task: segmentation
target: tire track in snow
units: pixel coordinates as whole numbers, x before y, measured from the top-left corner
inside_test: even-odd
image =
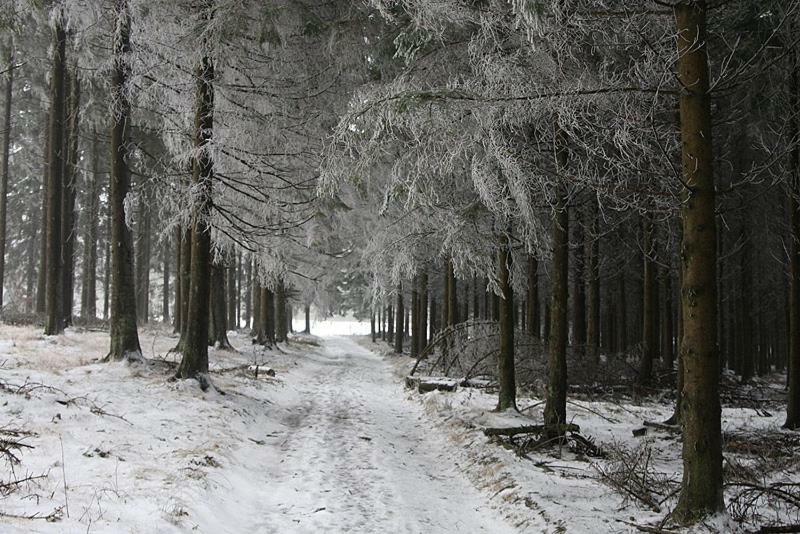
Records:
[[[295,388],[297,403],[286,407],[281,420],[286,432],[269,443],[278,449],[279,465],[274,469],[264,465],[260,519],[253,529],[260,532],[387,532],[396,533],[445,532],[498,533],[514,532],[489,505],[486,496],[475,489],[449,458],[448,450],[417,403],[409,402],[386,363],[351,339],[340,337],[326,339],[322,351],[300,358],[298,367],[287,372],[287,387]]]

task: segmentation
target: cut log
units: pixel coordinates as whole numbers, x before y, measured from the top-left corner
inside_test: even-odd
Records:
[[[646,427],[662,430],[673,433],[679,434],[681,433],[681,429],[680,425],[672,425],[656,422],[648,421],[644,421],[643,424]]]
[[[493,383],[489,380],[483,379],[466,379],[461,381],[459,385],[462,387],[469,388],[484,389],[489,387]]]
[[[451,392],[457,389],[459,382],[458,380],[442,377],[444,378],[429,377],[425,378],[423,377],[407,376],[405,382],[407,387],[411,389],[417,389],[419,393],[425,393],[433,391],[444,391]]]
[[[548,427],[545,425],[526,425],[526,426],[495,428],[484,428],[483,431],[486,436],[503,436],[512,437],[519,434],[543,434]],[[580,433],[580,426],[573,424],[564,424],[556,426],[560,434],[571,432]]]
[[[269,367],[256,365],[248,365],[248,371],[253,372],[254,376],[256,379],[260,376],[275,377],[276,375],[275,370]]]

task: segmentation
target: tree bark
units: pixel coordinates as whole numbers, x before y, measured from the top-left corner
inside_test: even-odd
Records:
[[[52,68],[50,84],[50,144],[48,157],[47,196],[47,207],[46,211],[47,229],[46,233],[47,247],[46,270],[46,314],[45,335],[54,335],[63,332],[64,326],[63,316],[62,289],[63,282],[62,275],[62,205],[65,149],[64,142],[65,105],[66,34],[64,28],[63,13],[56,16],[52,50]]]
[[[427,268],[425,268],[420,275],[419,304],[419,321],[417,327],[420,333],[419,340],[419,352],[423,351],[427,348],[428,342],[428,277]]]
[[[253,265],[252,256],[248,253],[245,267],[246,273],[246,289],[244,293],[244,318],[245,328],[250,328],[251,326],[252,305],[253,279]]]
[[[287,304],[285,282],[282,280],[277,283],[274,297],[275,303],[274,307],[275,311],[274,315],[275,329],[275,342],[286,342],[287,340],[288,327],[287,316]]]
[[[800,429],[800,145],[800,120],[796,116],[791,122],[791,136],[790,141],[794,143],[790,155],[790,164],[791,177],[788,185],[789,193],[790,229],[791,233],[789,267],[788,316],[788,381],[787,415],[783,427],[790,429]],[[800,75],[797,70],[800,66],[800,53],[796,51],[792,54],[791,85],[791,109],[800,109]]]
[[[139,324],[145,324],[149,321],[150,273],[151,247],[151,212],[149,204],[151,195],[149,190],[150,184],[139,184],[142,191],[137,217],[138,221],[137,228],[138,237],[135,249],[135,264],[136,276],[135,289],[137,301],[137,313]]]
[[[109,236],[110,229],[107,220],[106,229],[106,236],[104,248],[104,260],[103,283],[104,292],[103,305],[103,320],[105,321],[109,319],[110,297],[110,268],[111,246]]]
[[[416,358],[419,353],[420,342],[419,335],[419,277],[415,276],[412,281],[411,310],[411,324],[410,328],[411,332],[411,356]]]
[[[673,322],[673,310],[672,279],[670,263],[671,254],[667,254],[665,260],[667,267],[664,269],[662,282],[664,299],[662,308],[663,310],[663,317],[661,322],[662,332],[662,347],[661,354],[664,367],[671,371],[674,366],[675,355],[673,339],[674,339]]]
[[[626,352],[628,347],[627,309],[626,288],[626,274],[622,266],[618,278],[618,302],[616,319],[617,329],[617,338],[616,347],[619,352]]]
[[[170,324],[170,246],[171,244],[168,236],[164,240],[162,245],[163,263],[162,276],[163,274],[162,295],[162,321],[166,324]]]
[[[512,257],[508,235],[503,235],[500,241],[500,248],[498,254],[498,280],[501,292],[499,316],[500,342],[498,361],[498,383],[499,389],[497,411],[503,411],[511,409],[516,410],[516,394],[514,340],[514,319],[513,315],[514,303],[513,289],[510,282],[510,273],[512,269]]]
[[[743,222],[740,239],[742,243],[742,248],[740,254],[740,300],[741,326],[740,330],[741,340],[741,360],[740,364],[741,382],[746,383],[750,381],[754,374],[754,359],[756,346],[754,342],[753,329],[754,310],[753,301],[753,283],[751,253],[752,246],[746,229],[747,223]]]
[[[227,337],[228,323],[229,316],[226,309],[226,270],[229,270],[223,264],[212,261],[211,270],[211,277],[210,296],[212,324],[210,341],[215,348],[222,349],[231,349],[232,347]]]
[[[276,341],[276,319],[277,315],[276,308],[276,295],[270,288],[264,288],[265,296],[264,306],[261,311],[261,314],[264,331],[264,335],[267,341],[273,345]]]
[[[214,67],[212,59],[206,54],[202,59],[196,71],[196,94],[195,145],[197,153],[193,171],[193,185],[198,193],[193,212],[193,221],[191,255],[191,269],[188,311],[186,318],[186,334],[183,345],[183,356],[177,372],[178,378],[197,378],[203,388],[208,387],[204,376],[208,371],[209,288],[211,255],[211,231],[209,218],[211,209],[213,181],[213,163],[208,146],[211,142],[213,130],[214,96]]]
[[[534,337],[538,339],[541,335],[540,331],[539,298],[539,271],[538,259],[532,254],[528,256],[527,275],[526,315],[526,331]]]
[[[556,204],[553,211],[552,228],[553,266],[551,278],[551,304],[548,312],[549,318],[548,357],[548,377],[544,413],[544,424],[548,428],[545,435],[549,438],[559,438],[564,435],[561,429],[566,421],[567,366],[566,357],[568,340],[569,268],[569,221],[568,198],[566,186],[560,183],[556,190]],[[566,172],[568,155],[563,132],[557,129],[555,136],[556,146],[556,165],[560,172]]]
[[[647,385],[651,382],[656,349],[656,324],[655,320],[656,308],[654,298],[656,285],[655,280],[656,267],[654,255],[653,236],[653,228],[652,221],[649,215],[645,215],[643,222],[643,249],[644,261],[643,274],[642,353],[640,363],[638,381],[640,385]]]
[[[568,293],[569,243],[569,217],[566,192],[561,185],[558,194],[558,202],[555,210],[552,228],[553,236],[553,271],[551,277],[550,334],[548,344],[548,379],[544,417],[544,424],[551,430],[546,433],[553,438],[562,435],[559,430],[566,421],[566,402],[567,376],[566,353],[567,349]],[[566,167],[566,155],[563,149],[559,151],[560,168]]]
[[[227,266],[226,270],[227,274],[227,323],[228,327],[234,330],[237,330],[236,320],[237,300],[236,269],[236,254],[231,254],[231,264]]]
[[[258,283],[254,289],[253,299],[254,311],[253,329],[251,333],[254,343],[260,345],[266,345],[273,340],[268,340],[267,335],[268,305],[267,290]]]
[[[3,130],[0,150],[2,150],[2,166],[0,170],[0,308],[2,308],[4,301],[3,291],[5,267],[5,254],[7,234],[6,226],[7,220],[7,204],[9,173],[10,143],[12,124],[12,105],[14,74],[14,45],[13,37],[9,47],[7,66],[8,70],[5,75],[5,97],[3,111]]]
[[[396,300],[396,308],[395,312],[396,320],[394,342],[394,353],[403,353],[404,314],[404,306],[402,288],[402,282],[398,282]]]
[[[585,238],[582,226],[580,209],[576,209],[575,219],[576,223],[574,233],[573,262],[574,268],[572,306],[573,316],[572,320],[573,338],[573,344],[580,355],[584,354],[586,341],[586,303],[585,280],[584,257]]]
[[[681,354],[684,370],[681,397],[681,413],[683,436],[683,476],[680,497],[672,517],[681,523],[692,523],[705,516],[724,511],[722,477],[721,411],[719,395],[719,361],[716,344],[716,232],[711,115],[706,28],[706,2],[702,0],[678,2],[674,7],[678,37],[678,75],[681,86],[680,107],[683,179],[686,186],[681,214],[683,229],[681,257],[683,270],[681,297],[684,323],[681,344]]]
[[[394,342],[394,310],[392,310],[392,304],[386,307],[386,342],[390,347]]]
[[[110,323],[111,345],[106,360],[140,360],[142,356],[136,322],[136,304],[133,265],[133,246],[131,233],[126,223],[124,201],[130,189],[130,172],[128,167],[129,145],[129,132],[131,108],[128,98],[128,88],[130,73],[130,12],[127,0],[116,0],[117,25],[113,41],[114,51],[114,68],[112,74],[112,93],[111,114],[113,122],[111,133],[111,177],[109,198],[111,215],[111,284]]]
[[[304,307],[304,328],[303,333],[307,334],[311,334],[310,325],[310,305],[306,304]],[[374,314],[372,314],[373,320],[373,324],[374,322]],[[372,327],[374,328],[374,323]]]
[[[599,223],[599,213],[597,202],[593,200],[588,211],[589,223],[589,236],[587,242],[587,254],[588,258],[587,273],[587,326],[586,335],[587,355],[592,363],[596,365],[599,361],[600,337],[601,328],[600,321],[600,284],[599,261],[600,246]]]
[[[448,259],[447,264],[447,325],[450,326],[455,325],[458,321],[457,292],[457,286],[452,259]]]
[[[83,270],[81,300],[81,317],[91,319],[96,319],[97,312],[96,308],[97,290],[96,286],[97,274],[97,265],[99,205],[100,184],[99,173],[99,146],[96,128],[92,133],[92,155],[91,172],[84,202],[86,215],[83,258]]]
[[[47,209],[50,167],[51,143],[50,113],[49,109],[44,118],[45,128],[44,143],[45,147],[44,152],[44,162],[42,175],[41,200],[41,208],[40,213],[41,217],[39,261],[39,268],[37,278],[36,314],[45,314],[46,310],[47,261],[48,250],[47,231]]]
[[[68,96],[65,123],[65,150],[66,158],[64,170],[64,189],[62,197],[61,223],[62,239],[62,277],[62,313],[64,326],[71,326],[73,319],[76,224],[76,217],[75,208],[77,192],[77,182],[79,158],[79,129],[80,87],[77,72],[78,67],[76,63],[70,68],[67,76]]]

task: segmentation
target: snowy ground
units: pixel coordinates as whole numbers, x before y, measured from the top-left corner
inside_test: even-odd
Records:
[[[35,328],[0,326],[0,426],[34,432],[21,440],[32,448],[19,451],[21,464],[14,466],[15,476],[47,475],[0,500],[0,532],[155,532],[264,533],[369,532],[391,533],[630,532],[634,523],[654,522],[665,515],[625,498],[597,480],[596,473],[611,463],[555,451],[523,457],[488,440],[478,427],[540,422],[542,407],[529,398],[520,402],[524,415],[494,414],[494,395],[473,389],[423,395],[404,389],[402,379],[411,364],[410,358],[391,356],[381,343],[374,345],[364,338],[300,336],[277,352],[253,348],[245,336],[230,336],[238,352],[211,351],[212,381],[220,391],[202,393],[194,381],[167,381],[174,356],[165,356],[176,340],[163,329],[146,329],[141,335],[148,366],[96,363],[107,351],[107,335],[98,332],[72,333],[45,339]],[[569,409],[585,435],[632,449],[646,445],[659,471],[677,480],[680,472],[679,444],[673,435],[651,432],[635,439],[630,432],[645,420],[663,420],[669,413],[668,405],[603,402],[571,402]],[[777,430],[779,416],[762,417],[754,410],[725,410],[725,429],[749,427]],[[727,533],[733,526],[717,522],[706,528]],[[0,463],[0,480],[8,480],[8,466]]]
[[[145,368],[93,362],[107,350],[105,334],[71,332],[59,338],[43,338],[32,328],[3,327],[0,333],[4,363],[0,376],[8,385],[34,387],[27,395],[2,390],[3,424],[36,432],[24,442],[36,448],[24,451],[17,472],[48,473],[48,477],[0,501],[2,514],[59,518],[55,521],[0,517],[1,532],[398,532],[513,532],[451,459],[451,447],[417,403],[410,402],[388,364],[347,337],[326,338],[321,347],[295,342],[284,353],[252,351],[244,337],[232,338],[242,353],[212,352],[212,381],[226,394],[202,393],[193,381],[167,382],[167,365],[157,361]],[[161,332],[144,332],[142,345],[149,358],[164,354],[175,341]],[[275,379],[262,370],[258,379],[247,367],[252,364],[267,365],[276,371]],[[59,388],[55,390],[38,387],[33,383]]]

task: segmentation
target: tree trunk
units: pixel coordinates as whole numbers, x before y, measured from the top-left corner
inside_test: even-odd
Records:
[[[287,318],[287,306],[285,284],[283,280],[282,280],[277,283],[275,294],[275,312],[274,316],[275,324],[275,338],[276,342],[286,342],[287,340],[288,325]]]
[[[137,313],[139,324],[146,324],[149,319],[149,301],[150,291],[149,282],[151,251],[151,212],[149,204],[151,195],[149,191],[150,184],[140,184],[139,188],[143,190],[139,205],[137,230],[138,236],[135,251],[135,260],[136,278],[135,287],[137,302]]]
[[[596,365],[599,361],[600,335],[600,284],[599,261],[599,248],[600,240],[598,219],[599,213],[597,204],[594,200],[590,203],[591,207],[588,212],[589,220],[589,236],[587,242],[587,254],[588,258],[587,273],[587,327],[586,334],[587,354],[591,362]]]
[[[106,321],[109,319],[110,303],[110,266],[111,248],[110,239],[108,239],[108,235],[110,229],[106,223],[106,236],[104,248],[104,260],[103,283],[104,294],[103,305],[103,320]]]
[[[163,248],[162,252],[163,256],[163,267],[162,272],[163,276],[162,295],[162,321],[166,324],[170,324],[170,245],[171,245],[169,237],[165,237],[162,244]]]
[[[664,300],[662,308],[663,310],[663,317],[661,322],[662,330],[662,361],[665,368],[671,371],[673,369],[675,356],[673,340],[674,336],[673,327],[673,303],[672,286],[670,262],[671,254],[667,254],[665,261],[667,265],[663,273],[663,290]]]
[[[251,254],[248,254],[247,257],[245,269],[246,273],[246,288],[244,292],[244,319],[245,328],[250,328],[251,326],[252,305],[253,277],[253,269],[252,267],[253,263]]]
[[[404,306],[402,288],[402,282],[398,282],[396,300],[396,308],[395,312],[396,318],[396,324],[394,342],[394,353],[403,353],[404,314]]]
[[[129,146],[130,106],[127,87],[130,75],[130,13],[127,0],[116,0],[117,25],[113,41],[114,51],[114,67],[112,75],[112,99],[111,164],[112,168],[109,199],[111,215],[111,284],[110,323],[111,345],[106,360],[138,360],[142,358],[136,322],[136,304],[133,265],[133,246],[131,233],[126,223],[124,201],[130,189],[130,172],[128,166]]]
[[[45,128],[43,177],[41,191],[41,208],[40,213],[41,217],[39,263],[39,269],[37,279],[36,314],[45,314],[46,310],[47,262],[48,249],[47,230],[47,211],[48,193],[50,181],[51,131],[50,122],[50,114],[49,109],[44,118]]]
[[[752,266],[751,255],[751,244],[746,227],[748,223],[744,222],[740,239],[742,243],[742,249],[740,253],[740,272],[741,280],[740,284],[741,302],[740,310],[741,314],[741,363],[740,370],[742,384],[750,381],[754,374],[754,357],[755,347],[752,324],[754,319]]]
[[[262,287],[257,272],[253,272],[253,282],[251,287],[252,291],[250,296],[252,304],[253,313],[252,322],[251,337],[257,342],[263,340],[264,330],[261,317],[262,307],[261,303]],[[253,270],[257,269],[257,265],[253,265]]]
[[[181,341],[185,338],[187,325],[189,301],[190,295],[192,251],[192,226],[190,222],[189,228],[182,228],[181,251],[181,270],[179,277],[181,300],[180,304],[182,320],[181,321]]]
[[[419,335],[419,277],[417,276],[412,280],[411,311],[411,323],[410,327],[411,333],[411,349],[410,353],[412,357],[416,358],[419,353],[420,342]]]
[[[14,44],[12,39],[9,49],[7,66],[8,70],[5,75],[5,98],[3,112],[3,130],[0,150],[2,150],[2,166],[0,170],[0,310],[4,304],[3,291],[5,267],[5,254],[7,234],[6,226],[7,218],[7,203],[9,174],[10,140],[12,125],[11,119],[14,73]]]
[[[553,269],[551,277],[550,334],[548,344],[548,379],[544,417],[544,423],[550,430],[546,433],[550,436],[562,435],[561,427],[566,423],[566,409],[567,367],[566,363],[568,306],[569,230],[569,217],[566,192],[562,185],[558,192],[558,200],[552,226],[553,238]],[[559,165],[562,169],[566,166],[566,155],[563,149],[559,151]]]
[[[181,333],[183,324],[182,303],[183,298],[181,277],[182,275],[182,261],[183,235],[183,229],[179,225],[176,229],[175,241],[176,245],[175,264],[175,293],[174,318],[174,333]]]
[[[500,248],[498,255],[498,280],[501,292],[500,305],[500,319],[499,323],[500,335],[500,343],[498,359],[498,383],[499,389],[497,411],[503,411],[511,409],[516,410],[516,396],[514,338],[514,320],[513,316],[514,302],[513,289],[510,282],[510,273],[512,269],[512,257],[508,235],[503,235],[501,239]]]
[[[428,277],[427,268],[424,268],[420,276],[419,303],[419,321],[417,327],[420,333],[419,340],[419,352],[423,351],[427,348],[428,342]]]
[[[311,334],[310,327],[310,305],[306,304],[304,307],[304,328],[303,333],[307,334]],[[374,324],[374,313],[372,314],[372,318]]]
[[[266,345],[271,344],[274,340],[267,337],[267,332],[268,316],[272,313],[268,308],[269,304],[268,297],[268,290],[259,284],[256,286],[257,296],[253,295],[255,312],[254,315],[254,321],[252,333],[254,343],[260,345]]]
[[[653,243],[653,228],[652,221],[649,215],[645,215],[643,223],[643,248],[644,262],[643,273],[642,354],[640,362],[638,381],[640,385],[648,385],[652,378],[653,363],[655,358],[656,346],[655,316],[656,308],[654,300],[655,290],[655,275],[656,271],[655,254]]]
[[[264,330],[264,335],[266,339],[270,344],[274,344],[276,341],[276,318],[277,314],[276,309],[276,300],[275,295],[271,289],[264,288],[266,300],[264,302],[265,306],[261,311],[262,322]]]
[[[472,282],[473,290],[472,299],[473,305],[472,303],[473,310],[472,315],[473,319],[478,320],[480,317],[480,286],[478,277],[474,275]]]
[[[627,309],[626,286],[624,264],[618,276],[618,302],[616,319],[617,329],[617,338],[616,347],[619,352],[626,352],[628,347]]]
[[[193,185],[197,193],[193,214],[190,285],[188,311],[186,318],[186,334],[183,346],[183,357],[177,372],[178,378],[198,378],[202,388],[208,387],[203,377],[208,371],[209,289],[211,250],[211,232],[209,219],[211,210],[213,179],[213,163],[209,149],[213,131],[214,93],[214,66],[211,58],[205,55],[196,71],[197,86],[196,91],[195,146],[197,153],[193,171]]]
[[[394,320],[393,309],[390,304],[387,308],[387,335],[386,340],[388,345],[392,346],[394,342]]]
[[[539,303],[539,272],[538,259],[533,255],[528,255],[527,276],[526,315],[526,331],[534,337],[538,339],[541,335],[540,330]]]
[[[212,326],[211,331],[211,340],[214,347],[220,349],[233,349],[227,337],[228,324],[227,320],[229,317],[226,308],[226,270],[230,271],[224,265],[212,261],[211,270],[211,280],[210,295]]]
[[[52,70],[50,82],[50,144],[48,158],[48,168],[47,207],[46,212],[47,228],[46,237],[47,241],[46,314],[45,335],[54,335],[63,332],[64,326],[63,318],[62,287],[63,283],[62,274],[62,197],[63,193],[65,149],[64,142],[65,107],[66,93],[65,86],[66,42],[63,15],[56,16],[52,53]]]
[[[97,269],[98,232],[100,183],[99,174],[99,146],[96,128],[92,134],[92,155],[91,172],[84,202],[86,215],[83,258],[83,270],[81,300],[81,317],[91,319],[96,319],[97,312],[96,307],[97,292],[96,287]]]
[[[574,232],[573,263],[574,267],[573,288],[572,300],[573,304],[572,310],[573,314],[572,322],[573,336],[573,344],[580,355],[585,354],[586,334],[586,303],[584,257],[584,252],[585,242],[581,219],[581,211],[576,209],[575,219],[576,223]]]
[[[227,324],[230,329],[237,330],[236,317],[237,301],[236,268],[237,263],[235,254],[231,254],[231,264],[227,266],[227,292],[222,293],[227,295]]]
[[[790,247],[789,270],[788,315],[788,385],[787,415],[783,427],[790,429],[800,429],[800,144],[800,120],[796,116],[791,122],[791,140],[794,144],[790,154],[790,167],[791,175],[789,187]],[[796,50],[792,56],[791,83],[791,109],[795,110],[800,109],[800,75],[797,70],[800,66],[800,59]]]
[[[455,325],[458,321],[457,292],[457,286],[452,259],[448,259],[447,264],[447,325],[450,326]]]
[[[62,199],[61,221],[62,241],[62,313],[64,326],[70,326],[73,320],[76,222],[75,206],[77,193],[77,182],[79,158],[79,127],[80,87],[77,72],[77,64],[69,69],[67,82],[68,88],[68,98],[65,123],[65,149],[64,188]]]
[[[678,34],[678,76],[682,89],[680,99],[683,179],[687,187],[682,208],[683,237],[681,254],[683,275],[681,297],[684,318],[681,352],[684,369],[681,414],[683,433],[683,477],[680,496],[673,517],[680,523],[692,523],[706,516],[724,510],[722,486],[721,410],[719,395],[719,363],[716,344],[716,232],[711,115],[706,30],[706,1],[698,0],[693,2],[683,1],[674,7]]]

